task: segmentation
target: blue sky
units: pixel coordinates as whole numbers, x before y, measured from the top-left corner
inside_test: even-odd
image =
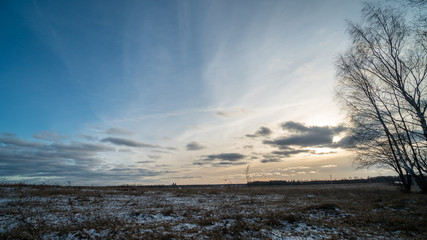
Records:
[[[1,1],[0,6],[0,84],[0,133],[0,179],[7,181],[45,182],[85,184],[158,183],[222,183],[226,179],[236,182],[244,182],[246,166],[251,165],[251,173],[255,179],[325,179],[331,176],[344,177],[376,175],[375,170],[355,170],[350,152],[344,147],[345,132],[340,127],[345,118],[332,98],[335,78],[334,59],[349,43],[345,31],[345,19],[358,21],[362,2],[350,0],[306,1]]]

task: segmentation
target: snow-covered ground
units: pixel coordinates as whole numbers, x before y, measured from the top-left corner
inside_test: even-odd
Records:
[[[425,204],[426,196],[415,195],[413,199],[387,187],[378,193],[365,188],[334,187],[334,189],[324,188],[290,187],[249,189],[244,187],[230,188],[154,188],[132,187],[92,188],[7,185],[0,187],[0,239],[167,239],[417,239],[425,239],[426,229],[419,225],[426,222],[425,213],[417,215],[416,209],[397,204],[395,196],[401,196],[404,201],[412,201],[412,205]],[[394,225],[396,214],[404,219]]]

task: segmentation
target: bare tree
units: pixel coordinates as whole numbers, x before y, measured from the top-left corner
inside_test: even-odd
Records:
[[[423,192],[427,192],[426,166],[427,126],[425,115],[427,108],[427,52],[425,36],[419,33],[425,31],[421,25],[409,22],[403,13],[392,7],[369,3],[365,3],[362,13],[363,19],[362,24],[348,22],[348,33],[352,41],[351,47],[337,59],[337,67],[338,83],[336,89],[338,98],[347,111],[355,138],[356,160],[363,166],[377,165],[390,167],[398,173],[406,191],[410,191],[413,178]]]
[[[427,0],[407,0],[409,3],[410,4],[413,6],[422,6],[420,7],[427,5]]]

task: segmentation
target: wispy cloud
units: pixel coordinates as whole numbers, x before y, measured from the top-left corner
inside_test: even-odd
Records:
[[[115,145],[131,147],[142,148],[160,148],[160,146],[158,145],[149,144],[141,142],[134,140],[122,138],[110,137],[109,137],[102,139],[101,142],[107,142],[111,143]]]
[[[124,128],[114,127],[110,128],[106,131],[107,134],[112,135],[132,135],[134,134],[130,131]]]
[[[328,165],[324,165],[320,167],[322,168],[335,168],[339,166],[332,164]]]
[[[6,30],[10,34],[23,27],[34,30],[22,37],[31,41],[38,38],[43,44],[33,52],[49,54],[37,69],[29,65],[41,56],[27,56],[13,63],[28,70],[27,84],[36,84],[34,77],[48,83],[58,83],[57,79],[63,79],[57,84],[45,84],[43,91],[32,94],[17,94],[18,88],[6,99],[21,96],[26,109],[36,112],[39,105],[51,112],[36,121],[15,123],[7,123],[8,131],[18,131],[26,137],[36,132],[32,138],[20,138],[13,134],[0,136],[0,151],[3,157],[0,171],[13,168],[27,176],[31,171],[27,168],[34,167],[40,175],[42,166],[46,168],[45,175],[57,176],[51,168],[66,169],[85,180],[83,174],[106,179],[109,175],[125,180],[127,174],[133,177],[166,174],[162,181],[169,181],[171,172],[158,170],[154,165],[168,164],[179,171],[194,171],[185,176],[203,175],[204,180],[213,175],[209,167],[231,166],[218,171],[224,175],[244,164],[252,162],[264,169],[287,164],[298,157],[323,158],[317,148],[343,149],[351,147],[351,137],[345,137],[339,126],[333,126],[341,118],[330,96],[334,77],[333,64],[334,52],[345,45],[341,20],[359,12],[358,4],[348,1],[328,3],[295,1],[277,1],[273,2],[247,1],[244,7],[237,2],[209,1],[191,4],[185,1],[174,3],[134,1],[89,4],[82,8],[63,9],[55,0],[43,5],[35,1],[24,4],[7,4],[13,8],[11,16],[16,18]],[[3,115],[16,119],[24,119],[29,113],[14,116],[20,111],[7,110]],[[52,132],[42,132],[42,126],[49,126],[68,138]],[[46,93],[44,102],[35,101],[26,95],[37,96]],[[39,160],[41,167],[24,164],[31,159]],[[89,131],[81,127],[90,122],[97,128]],[[16,43],[12,37],[5,46],[5,50]],[[24,165],[19,167],[8,159],[14,159]],[[75,18],[83,14],[88,17],[87,21]],[[334,134],[342,138],[337,142],[332,141]],[[19,131],[21,125],[33,132]],[[20,72],[11,72],[11,76],[21,76]],[[24,22],[18,16],[28,16]],[[52,69],[51,74],[46,75],[46,69]]]
[[[214,113],[218,116],[225,117],[234,117],[241,116],[245,114],[249,113],[249,110],[245,109],[240,109],[236,110],[227,110],[229,111],[223,110],[217,111]]]
[[[67,139],[70,137],[60,135],[57,133],[53,132],[49,132],[45,131],[37,134],[33,134],[33,137],[37,139],[51,141],[58,141]]]
[[[175,177],[170,177],[173,179],[195,179],[202,178],[202,176],[179,176]]]
[[[156,161],[147,160],[149,161],[138,161],[135,163],[146,164],[153,163]]]

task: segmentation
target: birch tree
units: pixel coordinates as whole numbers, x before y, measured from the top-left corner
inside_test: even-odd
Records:
[[[348,21],[348,34],[353,42],[344,54],[340,55],[336,64],[338,80],[336,90],[337,95],[342,105],[347,111],[349,119],[352,125],[352,133],[355,139],[356,161],[363,166],[370,166],[374,165],[387,166],[396,171],[402,181],[405,191],[410,191],[413,178],[423,192],[427,192],[427,164],[426,160],[427,134],[427,124],[425,116],[427,108],[427,47],[425,33],[427,28],[415,21],[410,22],[403,13],[394,8],[378,4],[366,3],[362,11],[362,23],[358,24]]]

